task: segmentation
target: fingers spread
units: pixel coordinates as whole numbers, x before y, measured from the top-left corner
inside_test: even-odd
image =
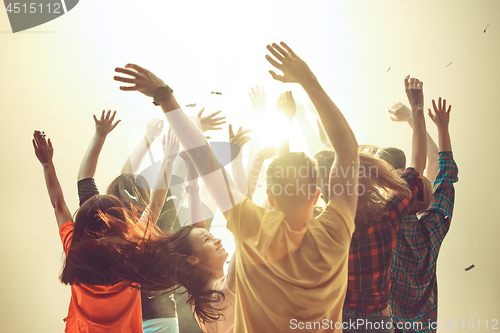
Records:
[[[291,55],[296,57],[296,55],[293,51],[286,43],[282,41],[280,44],[286,49],[289,54],[291,54]]]
[[[124,67],[129,68],[131,68],[135,70],[140,73],[145,71],[147,70],[138,65],[134,64],[128,64]]]
[[[133,86],[120,86],[120,89],[124,91],[133,91],[138,90],[137,86],[135,85]]]
[[[279,63],[270,56],[268,55],[265,56],[265,57],[271,65],[279,69],[281,69],[283,65]]]
[[[128,69],[117,67],[116,69],[115,67],[115,72],[126,74],[134,77],[137,78],[138,74],[136,71],[133,71]]]
[[[272,75],[273,79],[274,79],[281,82],[285,82],[284,76],[276,74],[274,71],[270,70],[269,73]]]

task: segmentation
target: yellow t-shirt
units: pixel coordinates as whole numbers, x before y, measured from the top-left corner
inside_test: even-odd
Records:
[[[237,259],[236,274],[235,333],[246,332],[287,332],[292,331],[341,332],[342,311],[347,285],[347,268],[349,248],[352,234],[355,228],[353,218],[346,208],[334,202],[330,202],[318,218],[310,220],[302,231],[293,231],[285,221],[283,212],[267,211],[246,198],[234,208],[225,213],[228,229],[233,233],[236,244]]]

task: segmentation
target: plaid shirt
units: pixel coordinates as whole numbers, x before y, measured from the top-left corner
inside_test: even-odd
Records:
[[[392,309],[394,321],[399,322],[420,322],[424,325],[422,329],[416,332],[436,332],[428,327],[428,321],[437,322],[437,288],[436,263],[441,244],[449,229],[454,205],[454,183],[458,181],[458,169],[453,159],[452,152],[439,152],[439,169],[434,186],[434,199],[429,209],[419,218],[415,215],[408,216],[401,226],[397,238],[397,244],[394,254],[394,260],[391,270],[391,287],[390,304]]]
[[[422,180],[417,172],[412,168],[407,168],[400,177],[406,181],[411,192],[411,196],[395,195],[390,199],[385,208],[385,214],[375,220],[364,230],[356,230],[353,235],[349,252],[348,273],[348,287],[344,306],[358,312],[367,313],[379,312],[388,307],[390,283],[389,271],[393,258],[393,250],[396,244],[396,234],[401,223],[407,215],[410,207],[422,187]]]

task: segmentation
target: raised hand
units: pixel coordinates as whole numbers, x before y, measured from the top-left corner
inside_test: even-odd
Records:
[[[199,175],[199,174],[194,164],[189,156],[186,151],[180,151],[179,156],[183,159],[186,166],[187,172],[187,179],[190,180],[197,179]]]
[[[138,91],[149,97],[154,97],[155,92],[157,87],[165,85],[163,81],[151,72],[146,69],[134,64],[128,64],[123,68],[119,67],[115,68],[115,72],[126,74],[131,76],[134,78],[128,78],[119,76],[115,76],[114,79],[116,81],[134,84],[133,86],[120,86],[120,89],[126,91]]]
[[[272,45],[268,45],[267,48],[274,57],[274,58],[266,54],[266,58],[272,66],[282,71],[283,75],[278,75],[272,70],[269,71],[273,78],[274,79],[282,82],[286,82],[303,84],[315,79],[314,75],[306,63],[295,54],[292,49],[283,42],[279,44],[273,43]]]
[[[39,131],[35,130],[33,134],[33,139],[32,141],[36,157],[38,158],[39,162],[43,165],[51,164],[53,156],[53,147],[50,138],[46,140],[44,135]]]
[[[410,74],[404,79],[405,91],[412,109],[417,108],[423,108],[424,104],[423,93],[423,82],[418,79],[414,78],[410,78]]]
[[[202,132],[205,132],[209,130],[220,130],[223,128],[221,127],[216,127],[226,123],[227,122],[223,119],[226,119],[226,117],[214,117],[217,115],[222,112],[221,111],[217,111],[210,114],[206,116],[202,116],[203,112],[204,112],[204,108],[202,108],[198,113],[198,117],[200,121],[202,128]]]
[[[437,107],[435,100],[432,100],[432,102],[434,111],[433,113],[429,107],[428,112],[429,116],[439,129],[447,129],[449,124],[450,113],[451,109],[451,105],[450,104],[447,111],[446,108],[446,99],[441,100],[441,97],[439,97]]]
[[[252,107],[252,110],[256,113],[260,113],[265,110],[266,106],[266,99],[265,92],[262,86],[257,85],[255,89],[252,86],[250,94],[249,95]]]
[[[387,112],[389,113],[389,116],[392,121],[401,122],[411,122],[412,117],[411,112],[411,111],[407,106],[400,102],[398,102],[391,106],[391,107],[387,108]]]
[[[95,123],[96,130],[96,134],[103,136],[107,136],[118,124],[121,120],[117,120],[114,124],[113,122],[115,118],[116,114],[115,110],[111,116],[111,111],[110,109],[107,113],[104,109],[99,120],[94,114],[93,116]]]
[[[234,134],[231,123],[230,125],[229,123],[229,141],[232,145],[231,146],[231,155],[233,160],[237,155],[238,151],[235,146],[239,147],[240,152],[246,143],[250,141],[251,137],[246,135],[252,131],[251,129],[245,130],[243,131],[242,127],[240,126],[236,135]]]
[[[173,162],[179,152],[180,145],[171,128],[169,128],[167,135],[168,136],[163,135],[163,146],[164,158],[169,162]]]
[[[277,110],[281,111],[286,116],[291,119],[295,116],[297,107],[291,91],[286,91],[280,95],[276,103],[276,106]]]
[[[146,126],[146,132],[149,139],[149,140],[158,138],[162,132],[164,127],[164,120],[161,120],[157,118],[152,118],[154,119],[149,120]]]

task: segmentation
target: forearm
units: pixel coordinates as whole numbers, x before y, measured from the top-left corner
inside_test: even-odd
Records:
[[[303,87],[317,111],[330,141],[338,157],[344,156],[355,159],[358,153],[358,145],[354,134],[342,113],[326,93],[319,83],[316,78],[315,78],[301,84]]]
[[[96,133],[93,137],[91,142],[82,160],[78,174],[78,181],[82,179],[89,178],[93,178],[95,174],[99,156],[106,138],[106,135],[100,135]]]
[[[144,137],[138,144],[131,153],[129,157],[126,161],[121,171],[121,174],[130,173],[137,173],[144,158],[148,152],[151,145],[152,145],[156,138],[145,135]]]
[[[427,161],[425,169],[424,174],[430,181],[434,180],[437,174],[438,170],[438,160],[439,162],[438,154],[439,150],[438,147],[428,132],[426,131],[427,155]],[[408,125],[413,129],[413,124],[411,118],[407,120]]]
[[[412,106],[412,122],[413,126],[412,147],[412,156],[410,165],[420,174],[422,175],[426,165],[427,151],[427,136],[426,131],[425,120],[422,107],[416,108]]]
[[[255,153],[259,150],[262,145],[262,141],[261,143],[259,136],[255,136],[249,143],[249,157],[252,158]],[[254,120],[252,128],[254,134],[255,133],[260,133],[260,131],[259,127],[264,123],[264,119],[263,115],[265,114],[265,110],[260,113],[254,115]]]
[[[58,225],[60,227],[67,222],[72,221],[72,217],[70,212],[65,202],[62,190],[56,174],[54,165],[52,163],[43,165],[44,175],[45,181],[51,204],[54,209],[55,214]]]
[[[439,151],[443,152],[446,151],[452,151],[450,135],[449,136],[449,131],[448,127],[444,128],[438,128]]]

